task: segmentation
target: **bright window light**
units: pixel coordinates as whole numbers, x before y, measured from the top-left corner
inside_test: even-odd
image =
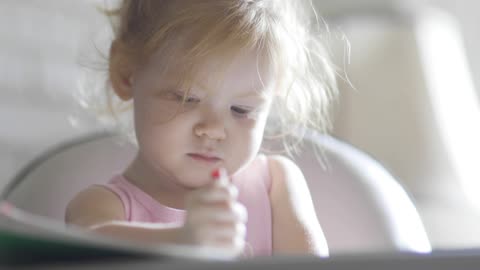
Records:
[[[440,134],[459,179],[451,179],[460,182],[468,198],[476,205],[480,207],[480,164],[477,156],[480,152],[480,117],[479,98],[472,81],[467,61],[465,55],[461,36],[456,23],[451,17],[438,11],[433,11],[428,15],[423,17],[419,23],[416,32],[421,59],[423,63],[427,86],[434,113],[438,118],[436,119]]]

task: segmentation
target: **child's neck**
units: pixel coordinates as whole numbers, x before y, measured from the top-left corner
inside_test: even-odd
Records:
[[[143,163],[138,156],[137,156],[123,174],[126,179],[160,203],[168,207],[180,209],[184,209],[185,207],[184,203],[185,197],[190,190],[182,186],[178,185],[174,179],[168,175],[155,172]]]

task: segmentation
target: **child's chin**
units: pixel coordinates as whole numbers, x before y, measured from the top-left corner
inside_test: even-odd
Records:
[[[207,185],[213,181],[209,175],[211,174],[207,173],[198,173],[190,175],[184,177],[181,181],[181,183],[185,188],[190,189],[196,189],[201,188]]]

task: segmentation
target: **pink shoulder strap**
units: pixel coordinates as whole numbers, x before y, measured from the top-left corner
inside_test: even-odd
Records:
[[[127,189],[123,184],[122,177],[119,175],[115,175],[108,183],[100,185],[101,186],[105,188],[106,188],[119,197],[123,205],[125,213],[126,220],[131,220],[131,211],[132,199]]]

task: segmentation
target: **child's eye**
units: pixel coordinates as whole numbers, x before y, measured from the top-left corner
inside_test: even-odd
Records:
[[[196,103],[200,102],[200,99],[198,97],[192,96],[187,96],[185,97],[183,93],[175,92],[173,94],[175,98],[175,100],[182,102],[189,103]]]
[[[232,105],[231,110],[236,116],[243,117],[245,117],[249,115],[252,111],[252,109],[250,108],[245,108],[237,106],[233,106]]]
[[[186,97],[184,102],[187,103],[196,103],[200,102],[200,99],[195,97]]]

